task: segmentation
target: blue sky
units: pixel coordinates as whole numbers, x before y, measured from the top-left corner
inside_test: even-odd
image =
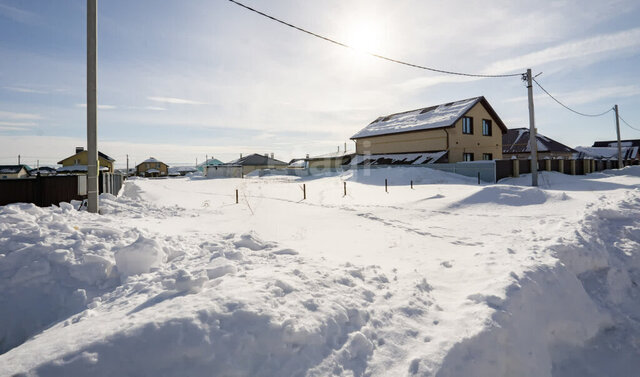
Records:
[[[99,149],[115,158],[121,167],[129,153],[131,163],[153,156],[169,163],[191,163],[212,155],[226,162],[243,154],[272,152],[281,159],[333,152],[350,137],[378,116],[484,94],[509,128],[528,127],[526,88],[519,78],[493,79],[466,79],[409,68],[383,61],[318,40],[258,16],[225,0],[151,1],[100,0],[98,20]],[[341,1],[245,0],[247,4],[318,33],[394,58],[437,68],[476,73],[513,73],[531,67],[547,90],[580,112],[599,113],[618,103],[622,117],[640,129],[640,1],[484,1]],[[15,163],[20,153],[26,163],[52,164],[86,144],[85,97],[86,1],[0,0],[0,143],[0,164]],[[615,125],[612,113],[599,118],[583,118],[564,110],[535,87],[536,120],[539,132],[571,146],[589,145],[596,139],[615,139]],[[640,132],[621,125],[622,138],[640,138]]]

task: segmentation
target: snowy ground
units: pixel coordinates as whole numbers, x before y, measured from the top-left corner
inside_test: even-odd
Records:
[[[22,204],[0,207],[0,376],[178,376],[638,376],[640,360],[640,167],[576,177],[543,172],[539,188],[527,187],[530,177],[509,179],[495,185],[476,185],[476,180],[424,168],[410,167],[330,174],[322,177],[272,177],[239,179],[131,179],[119,197],[101,196],[102,215],[87,214],[68,204],[44,209]],[[302,185],[306,185],[307,199],[302,201]],[[383,179],[390,180],[387,194]],[[241,202],[235,205],[235,189]]]

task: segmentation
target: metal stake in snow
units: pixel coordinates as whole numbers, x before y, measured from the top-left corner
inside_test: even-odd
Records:
[[[618,111],[618,107],[617,103],[614,107],[616,118],[617,143],[618,153],[618,169],[621,169],[623,166],[622,160],[621,139],[620,135],[619,118]]]
[[[534,107],[532,85],[532,76],[531,69],[527,69],[527,71],[523,78],[524,80],[526,77],[528,92],[529,115],[530,127],[530,131],[529,138],[531,153],[531,168],[532,186],[538,186],[537,147],[537,137],[535,125],[534,112]]]
[[[388,193],[388,181],[385,177],[385,192]]]
[[[347,196],[347,192],[346,181],[344,181],[343,183],[344,195],[342,196],[346,197]]]
[[[88,155],[87,168],[87,194],[88,204],[87,208],[90,213],[98,213],[99,209],[98,200],[98,159],[97,136],[97,0],[87,0],[87,151]]]

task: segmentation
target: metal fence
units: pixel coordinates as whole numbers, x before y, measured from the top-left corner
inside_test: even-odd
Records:
[[[61,202],[69,202],[72,200],[81,200],[85,199],[87,194],[86,175],[56,175],[54,176],[40,176],[24,178],[8,179],[4,179],[0,180],[0,205],[5,205],[13,203],[32,203],[41,207],[47,207],[51,205],[57,205]],[[99,193],[109,193],[117,196],[124,182],[124,175],[117,173],[101,173],[99,179]]]

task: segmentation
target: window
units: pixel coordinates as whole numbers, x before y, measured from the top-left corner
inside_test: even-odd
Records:
[[[487,136],[491,136],[492,134],[492,124],[491,120],[483,119],[482,124],[482,135]]]
[[[462,130],[463,134],[473,134],[473,118],[469,117],[463,117],[462,120]]]
[[[463,153],[463,161],[474,161],[474,154],[472,153]]]
[[[483,160],[493,160],[493,158],[491,153],[483,153]]]

